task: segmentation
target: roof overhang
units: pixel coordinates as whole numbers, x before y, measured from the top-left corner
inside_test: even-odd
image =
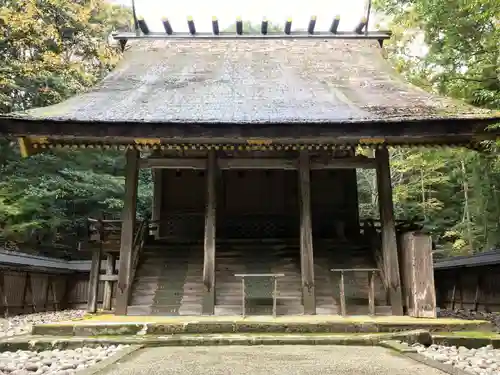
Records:
[[[500,129],[489,129],[488,125],[498,123],[499,119],[448,119],[396,123],[387,122],[345,123],[303,123],[297,124],[267,123],[237,124],[223,123],[176,123],[88,122],[24,120],[13,119],[6,121],[0,120],[0,132],[13,140],[18,139],[22,155],[27,156],[43,150],[58,148],[77,149],[81,148],[122,149],[132,146],[142,150],[178,150],[218,148],[216,149],[277,150],[304,148],[317,150],[324,149],[339,149],[356,146],[372,147],[383,146],[404,147],[443,146],[479,148],[482,141],[500,139]]]

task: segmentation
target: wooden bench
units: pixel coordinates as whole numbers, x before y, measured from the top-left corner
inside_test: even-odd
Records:
[[[381,271],[376,268],[355,268],[353,269],[331,269],[332,272],[339,272],[340,276],[339,285],[340,297],[341,315],[346,317],[346,307],[345,292],[344,273],[349,272],[368,272],[368,285],[369,283],[368,294],[369,314],[373,316],[375,313],[375,274]]]
[[[279,277],[283,277],[286,276],[282,273],[270,273],[266,274],[262,273],[260,274],[234,274],[235,277],[240,277],[242,281],[242,317],[246,317],[246,305],[245,284],[246,278],[265,277],[273,279],[273,290],[272,294],[273,304],[273,317],[276,317],[276,311],[277,289],[277,281]]]

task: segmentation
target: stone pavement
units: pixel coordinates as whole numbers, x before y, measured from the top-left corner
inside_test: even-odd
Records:
[[[106,371],[100,372],[99,375],[222,375],[278,375],[316,375],[320,374],[349,375],[445,375],[440,371],[420,364],[384,348],[378,347],[330,346],[298,346],[234,346],[212,347],[164,347],[143,349],[116,363]]]

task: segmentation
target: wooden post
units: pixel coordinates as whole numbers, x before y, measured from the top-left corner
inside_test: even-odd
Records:
[[[273,317],[276,318],[277,314],[277,278],[275,275],[273,278],[274,283],[273,284]]]
[[[97,305],[98,291],[100,271],[101,253],[101,248],[99,245],[93,252],[91,264],[90,275],[88,289],[88,295],[87,312],[92,313],[96,313],[97,309]]]
[[[387,286],[393,315],[403,315],[403,309],[401,283],[400,275],[394,214],[393,207],[393,202],[388,149],[384,148],[379,148],[375,151],[378,193],[382,239],[382,248],[384,271],[386,281],[385,285]]]
[[[104,284],[103,308],[103,310],[108,311],[112,309],[112,301],[113,281],[107,280]],[[115,265],[115,258],[114,254],[108,253],[106,260],[106,275],[110,276],[114,275]]]
[[[476,288],[474,302],[474,311],[478,311],[480,301],[481,289],[482,279],[481,274],[478,274],[477,277],[476,284]]]
[[[245,318],[246,312],[246,299],[245,282],[245,277],[242,277],[242,313],[242,317]]]
[[[131,285],[134,280],[130,280],[132,263],[132,258],[134,234],[136,218],[136,205],[138,181],[138,175],[139,153],[136,149],[130,148],[126,150],[125,191],[122,218],[119,263],[118,286],[116,300],[115,315],[126,315]]]
[[[375,280],[376,272],[374,271],[370,271],[368,272],[369,292],[369,314],[373,316],[374,314],[375,316]]]
[[[300,207],[300,244],[301,268],[302,294],[305,314],[316,314],[315,288],[314,281],[314,268],[313,249],[312,234],[311,211],[310,167],[309,155],[307,151],[300,151],[299,160],[299,183],[300,199],[299,203]]]
[[[346,316],[346,306],[345,291],[345,287],[344,272],[340,270],[339,288],[340,304],[341,310],[341,314],[342,316]]]
[[[203,280],[204,286],[204,293],[202,307],[202,313],[206,315],[213,315],[215,307],[215,256],[216,216],[216,183],[217,163],[215,151],[214,149],[208,151],[206,181],[207,181],[205,223]]]
[[[9,307],[8,303],[7,296],[4,286],[4,271],[0,269],[0,305],[2,308],[0,317],[8,317],[9,313]]]
[[[163,194],[163,169],[152,169],[153,179],[153,188],[152,211],[152,220],[156,229],[154,234],[155,238],[161,237],[161,210]]]
[[[432,256],[432,241],[430,236],[424,233],[412,232],[408,232],[403,235],[401,258],[401,272],[404,276],[402,280],[408,315],[415,317],[434,318],[437,316],[436,305],[436,298],[434,278],[434,272]]]
[[[451,309],[453,310],[455,309],[456,299],[456,293],[457,285],[459,281],[459,273],[455,271],[455,278],[452,291],[451,302]]]

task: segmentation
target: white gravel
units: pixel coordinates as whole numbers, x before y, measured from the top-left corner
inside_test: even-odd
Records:
[[[57,349],[38,352],[30,351],[26,351],[6,352],[0,353],[0,375],[6,374],[11,375],[72,375],[116,354],[127,347],[129,345],[112,345],[107,347],[101,346],[94,348],[83,347],[72,350],[61,350]]]
[[[21,315],[0,319],[0,337],[8,337],[26,333],[30,333],[32,325],[39,324],[50,323],[82,318],[85,314],[85,310],[63,310],[65,311],[36,313]]]
[[[488,375],[500,375],[500,350],[494,348],[490,345],[477,349],[470,349],[463,347],[432,345],[426,348],[422,345],[416,344],[414,346],[420,354],[446,364],[450,364],[471,374]]]
[[[57,349],[38,352],[32,351],[0,352],[0,375],[67,375],[76,374],[81,370],[85,369],[115,354],[129,345],[111,345],[109,346],[100,346],[93,348],[85,347],[72,350],[61,350]],[[38,313],[23,315],[0,319],[0,337],[8,337],[28,333],[30,333],[32,325],[39,324],[63,321],[82,318],[85,312],[84,310],[64,310],[66,311]]]

